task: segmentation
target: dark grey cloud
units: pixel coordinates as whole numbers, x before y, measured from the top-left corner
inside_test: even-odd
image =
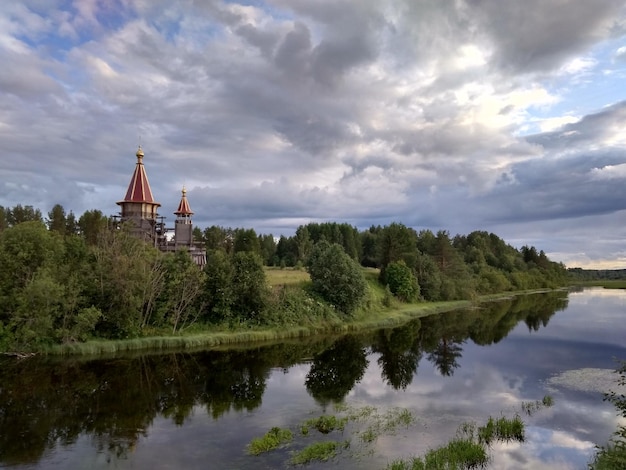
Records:
[[[540,0],[532,0],[521,2],[514,0],[467,0],[469,16],[476,16],[479,25],[490,37],[495,48],[497,63],[502,67],[513,72],[528,72],[552,70],[576,53],[587,48],[599,39],[610,37],[624,7],[623,0],[598,0],[591,2],[584,0],[567,0],[555,2]]]
[[[598,112],[585,116],[577,122],[563,126],[560,130],[529,136],[526,140],[530,143],[540,145],[547,150],[556,151],[564,151],[580,149],[581,146],[588,145],[596,146],[605,139],[612,136],[617,132],[626,127],[626,101],[622,101],[614,104]]]

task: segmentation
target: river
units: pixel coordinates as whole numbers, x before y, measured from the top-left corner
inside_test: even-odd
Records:
[[[491,469],[585,469],[597,444],[604,445],[621,422],[611,404],[603,401],[603,393],[614,387],[616,359],[626,359],[626,291],[592,288],[574,292],[557,292],[516,297],[468,309],[421,318],[399,328],[352,336],[311,338],[279,344],[207,351],[126,355],[98,359],[38,357],[18,361],[13,358],[0,359],[0,468],[25,469],[260,469],[289,468],[295,454],[313,442],[338,441],[337,454],[328,461],[307,463],[306,468],[385,469],[394,459],[407,458],[446,444],[464,422],[482,425],[489,418],[521,416],[525,424],[525,442],[494,443],[489,449]],[[294,439],[275,450],[256,456],[247,453],[248,444],[274,427],[291,430]],[[323,435],[310,425],[312,419],[330,415],[344,419],[345,427]],[[539,404],[547,395],[554,401],[549,407]],[[408,423],[398,417],[413,417]]]

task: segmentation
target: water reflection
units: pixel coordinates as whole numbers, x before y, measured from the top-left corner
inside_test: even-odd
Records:
[[[377,331],[365,335],[304,341],[242,350],[121,357],[108,360],[87,361],[44,358],[18,362],[3,359],[0,371],[0,465],[22,465],[39,462],[43,466],[51,466],[49,450],[61,448],[71,448],[89,436],[93,453],[106,453],[110,458],[131,460],[142,467],[137,448],[146,448],[151,433],[169,423],[167,434],[184,433],[186,439],[198,438],[188,431],[197,426],[199,409],[209,419],[219,424],[212,437],[242,432],[241,423],[232,423],[232,417],[261,412],[258,418],[245,424],[252,432],[267,427],[269,419],[288,407],[287,396],[303,414],[310,412],[302,395],[308,394],[325,410],[330,404],[348,399],[383,404],[410,407],[425,416],[435,416],[421,442],[426,444],[441,434],[450,435],[444,422],[456,423],[464,416],[501,411],[508,402],[513,407],[521,399],[541,397],[542,385],[536,380],[528,380],[530,361],[537,355],[536,369],[552,367],[548,359],[558,360],[543,342],[530,349],[520,346],[521,330],[534,335],[548,325],[556,312],[566,309],[568,302],[565,292],[521,297],[482,305],[478,308],[422,318],[400,328]],[[516,334],[506,340],[507,347],[515,352],[493,356],[485,346],[498,344],[515,330]],[[234,449],[228,449],[228,456],[243,454],[246,436],[242,434]],[[288,378],[293,387],[273,386],[281,377]],[[583,427],[573,412],[571,426]],[[293,425],[293,416],[280,416],[288,424]],[[151,448],[151,453],[162,455],[163,449]],[[226,459],[227,449],[213,449],[214,453],[223,452]],[[251,460],[240,464],[242,468],[255,462]],[[439,377],[436,387],[431,370]],[[580,437],[583,447],[591,442]],[[565,354],[578,355],[565,347]],[[391,452],[397,443],[387,443]],[[203,466],[192,460],[191,466]]]

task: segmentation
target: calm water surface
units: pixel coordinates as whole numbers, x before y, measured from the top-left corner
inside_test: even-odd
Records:
[[[384,469],[392,460],[418,455],[448,442],[463,422],[482,424],[490,417],[521,415],[526,423],[526,443],[494,444],[490,469],[584,469],[597,444],[604,444],[620,422],[612,405],[602,401],[602,393],[614,385],[615,358],[626,359],[626,291],[590,289],[579,292],[533,295],[485,305],[480,309],[447,313],[418,320],[398,329],[373,332],[365,335],[319,339],[240,350],[116,357],[97,361],[46,359],[0,361],[0,468],[33,469],[181,469],[258,469],[287,468],[294,452],[314,442],[326,440],[349,442],[332,461],[308,464],[307,468]],[[296,438],[284,448],[256,457],[246,454],[246,445],[275,426],[292,429]],[[365,414],[369,417],[350,422],[344,431],[323,435],[314,430],[304,437],[299,432],[304,421],[326,414]],[[395,426],[385,417],[396,408],[409,410],[416,419],[411,426]],[[528,415],[522,410],[521,403],[537,401],[550,394],[555,404]],[[378,430],[372,442],[363,441],[368,430]]]

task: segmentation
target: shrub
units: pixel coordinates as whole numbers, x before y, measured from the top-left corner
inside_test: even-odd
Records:
[[[367,284],[360,266],[344,250],[340,245],[322,241],[317,244],[313,250],[307,266],[311,279],[314,291],[320,294],[322,298],[333,305],[344,314],[351,314],[365,299],[367,292]]]
[[[419,296],[420,290],[417,280],[411,269],[406,264],[403,260],[390,263],[385,270],[385,284],[389,286],[390,291],[398,298],[403,301],[408,302],[416,300]]]

